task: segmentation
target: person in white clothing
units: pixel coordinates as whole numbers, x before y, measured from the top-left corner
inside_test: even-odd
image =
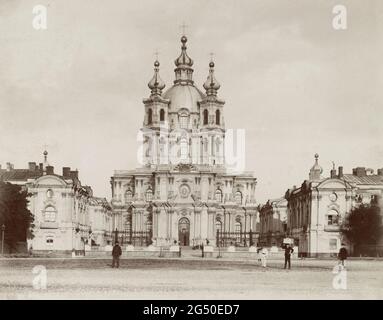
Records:
[[[266,268],[267,264],[267,260],[268,252],[267,248],[262,247],[259,252],[260,257],[261,261],[261,264],[263,268]]]

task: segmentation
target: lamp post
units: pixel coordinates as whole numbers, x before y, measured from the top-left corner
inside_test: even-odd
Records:
[[[2,245],[1,252],[3,256],[4,253],[4,239],[5,231],[6,227],[4,223],[1,228],[2,232]]]

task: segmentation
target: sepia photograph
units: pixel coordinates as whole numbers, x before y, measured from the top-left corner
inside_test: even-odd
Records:
[[[383,300],[383,2],[379,0],[193,0],[111,0],[0,0],[0,300],[129,300],[152,301],[135,308],[143,319],[210,316],[232,318],[244,314],[240,300]]]

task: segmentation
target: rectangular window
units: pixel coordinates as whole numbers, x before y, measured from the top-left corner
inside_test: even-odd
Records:
[[[329,246],[330,250],[337,250],[337,239],[330,239],[329,242]]]

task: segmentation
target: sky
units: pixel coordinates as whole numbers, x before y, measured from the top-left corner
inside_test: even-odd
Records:
[[[258,178],[256,196],[259,203],[282,196],[289,187],[302,184],[314,162],[314,154],[319,153],[319,162],[327,176],[334,160],[336,166],[343,166],[346,173],[359,165],[375,169],[383,167],[383,1],[341,1],[347,10],[347,30],[336,30],[333,26],[333,8],[340,1],[210,0],[131,1],[73,0],[0,0],[0,164],[13,163],[16,168],[26,168],[29,161],[42,162],[44,149],[49,150],[48,160],[59,174],[64,166],[78,169],[81,183],[92,186],[95,195],[111,198],[110,179],[114,170],[138,168],[136,153],[138,132],[143,122],[144,108],[142,100],[150,95],[147,85],[153,74],[154,52],[159,51],[160,74],[169,89],[174,79],[174,60],[180,53],[181,25],[185,22],[189,56],[194,60],[194,81],[200,89],[207,76],[210,53],[214,52],[215,74],[221,85],[218,96],[226,101],[224,115],[227,128],[246,129],[246,168]],[[37,3],[47,7],[47,30],[33,29],[33,8]]]

